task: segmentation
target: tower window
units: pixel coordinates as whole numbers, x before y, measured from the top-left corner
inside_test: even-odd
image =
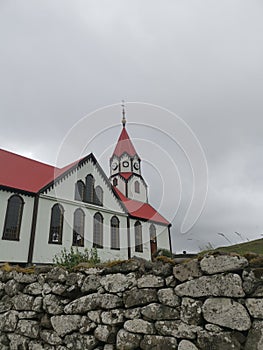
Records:
[[[137,180],[136,182],[135,180],[134,187],[136,193],[140,193],[140,184]]]
[[[73,233],[73,245],[76,246],[84,246],[84,229],[85,219],[85,215],[82,209],[79,208],[75,210],[74,214]]]
[[[94,177],[90,174],[86,176],[86,190],[85,201],[89,203],[93,203],[94,201]]]
[[[118,181],[117,178],[114,178],[113,181],[113,186],[117,187],[116,186],[118,185]]]
[[[120,249],[120,245],[119,228],[119,221],[117,217],[115,216],[113,216],[111,220],[111,249]]]
[[[100,213],[96,213],[94,216],[93,223],[93,247],[99,248],[103,248],[103,218],[101,214]]]
[[[140,222],[138,220],[135,224],[135,252],[143,252],[142,235],[142,226]]]
[[[22,198],[18,195],[14,195],[9,198],[6,213],[4,230],[3,234],[2,239],[9,240],[19,240],[20,229],[21,225],[22,215],[24,202]]]
[[[96,186],[95,191],[95,204],[102,206],[103,204],[103,190],[100,186]]]
[[[52,208],[51,213],[50,233],[49,236],[49,243],[60,244],[62,244],[63,224],[64,218],[64,210],[63,206],[59,204],[55,204]]]
[[[83,181],[79,180],[75,185],[75,200],[82,201],[84,201],[85,191],[85,183],[84,185]]]

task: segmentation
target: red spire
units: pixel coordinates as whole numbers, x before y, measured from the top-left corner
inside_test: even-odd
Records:
[[[127,132],[124,124],[123,128],[121,133],[114,151],[113,154],[119,157],[124,153],[126,153],[132,157],[136,155],[137,153],[133,145]]]

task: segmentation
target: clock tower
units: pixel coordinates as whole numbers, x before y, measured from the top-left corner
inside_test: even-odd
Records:
[[[141,174],[141,160],[134,147],[127,132],[126,127],[126,122],[125,113],[123,110],[122,130],[118,140],[113,154],[110,159],[110,178],[112,185],[118,189],[122,194],[131,199],[137,200],[146,203],[148,203],[147,185],[144,180]]]

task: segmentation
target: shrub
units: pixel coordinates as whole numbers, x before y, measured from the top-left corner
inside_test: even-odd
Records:
[[[55,255],[55,256],[53,260],[54,264],[71,269],[79,264],[84,262],[88,263],[92,266],[96,265],[96,264],[100,263],[100,259],[98,255],[97,250],[96,248],[92,248],[91,247],[90,252],[86,247],[83,252],[79,251],[76,247],[75,250],[72,246],[69,251],[65,248],[63,248],[60,254],[61,255]]]

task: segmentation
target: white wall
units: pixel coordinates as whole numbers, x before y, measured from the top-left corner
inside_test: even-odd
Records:
[[[128,182],[128,198],[147,203],[148,201],[147,188],[145,185],[145,184],[142,179],[136,176],[134,176],[130,178]],[[140,192],[138,193],[135,192],[135,188],[134,184],[137,180],[138,181],[140,185]]]
[[[131,252],[131,256],[137,256],[149,260],[151,259],[150,236],[150,225],[153,223],[132,219],[130,219],[130,232]],[[161,249],[161,248],[170,250],[169,237],[169,233],[168,228],[167,226],[154,223],[156,230],[157,245],[157,249]],[[135,252],[135,230],[134,226],[137,220],[138,221],[142,224],[143,249],[143,253]]]
[[[0,237],[1,241],[0,248],[0,261],[5,262],[17,262],[26,263],[27,261],[31,230],[32,219],[34,202],[34,197],[31,197],[24,195],[19,194],[19,196],[23,198],[24,204],[23,209],[23,213],[21,223],[20,233],[20,237],[19,241],[10,241],[2,239],[4,227],[7,206],[9,198],[16,193],[4,191],[0,190],[0,203],[1,201],[0,210]]]

